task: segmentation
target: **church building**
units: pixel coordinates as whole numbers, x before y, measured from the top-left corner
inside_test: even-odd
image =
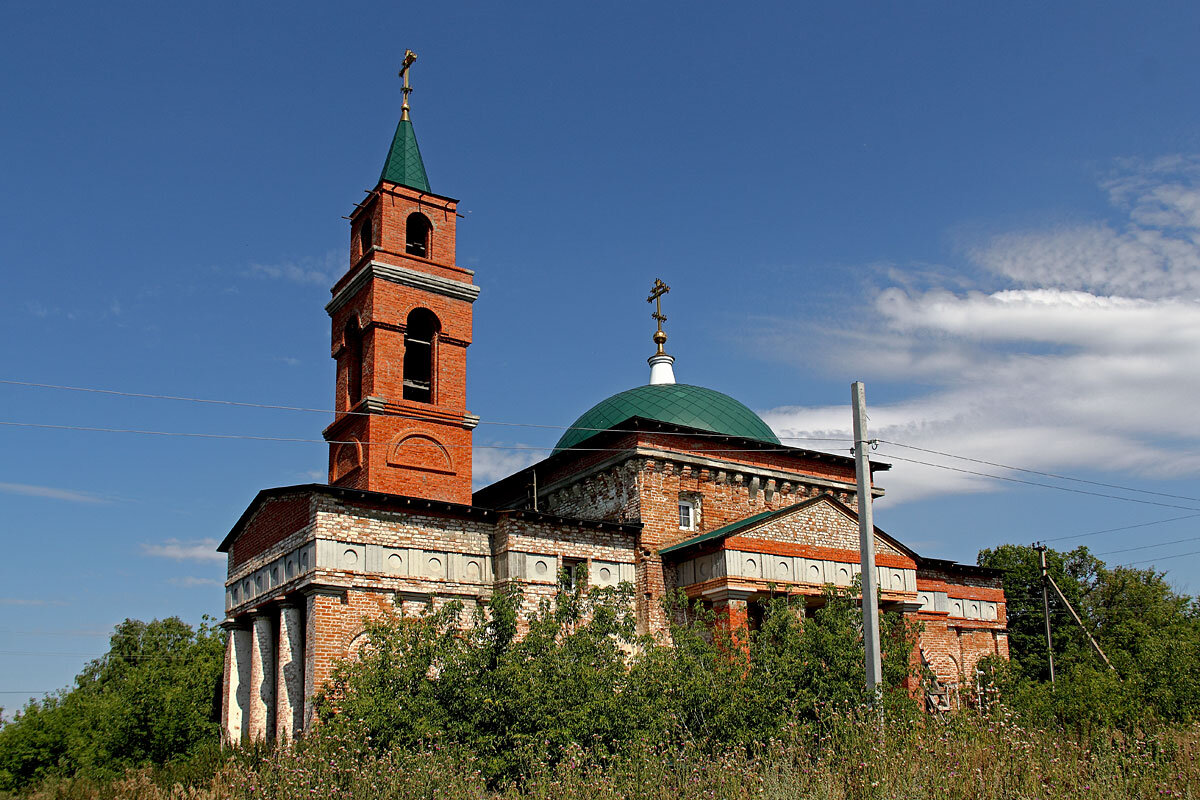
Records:
[[[364,620],[398,608],[408,614],[455,599],[472,608],[505,586],[520,585],[528,611],[556,593],[561,578],[591,586],[633,585],[639,632],[667,634],[663,596],[677,589],[712,608],[733,628],[757,626],[758,601],[774,591],[820,600],[825,586],[850,586],[860,567],[854,458],[784,445],[756,414],[734,398],[701,386],[677,383],[659,309],[648,382],[598,402],[567,429],[547,459],[473,493],[471,435],[480,418],[467,409],[467,351],[472,341],[472,311],[479,294],[472,271],[455,263],[457,200],[431,191],[407,105],[410,52],[406,56],[403,112],[376,185],[351,213],[348,269],[330,290],[331,356],[336,362],[335,418],[328,428],[328,482],[261,490],[217,548],[228,556],[224,625],[229,633],[221,704],[224,741],[294,739],[311,721],[313,693],[330,678],[335,661],[353,655],[363,642]],[[881,606],[923,624],[917,653],[945,685],[969,678],[981,656],[1008,656],[1004,595],[997,571],[924,557],[876,527],[876,566]],[[668,287],[657,281],[651,297],[656,303]],[[872,477],[889,465],[871,463]]]

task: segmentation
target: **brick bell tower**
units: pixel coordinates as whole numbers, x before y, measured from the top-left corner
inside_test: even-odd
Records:
[[[473,272],[455,265],[457,200],[432,193],[409,116],[409,69],[417,56],[408,50],[400,73],[404,80],[402,114],[377,185],[350,214],[350,269],[332,288],[332,299],[326,308],[332,319],[332,356],[337,362],[335,420],[323,433],[329,444],[329,484],[338,486],[467,504],[472,500],[472,431],[480,418],[467,412],[465,400],[466,350],[472,339],[472,305],[480,290],[472,283]]]

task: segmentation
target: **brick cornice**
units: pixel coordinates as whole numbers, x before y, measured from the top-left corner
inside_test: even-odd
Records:
[[[480,293],[480,287],[473,284],[441,277],[405,267],[372,260],[367,263],[356,273],[352,279],[339,289],[325,308],[329,314],[334,314],[342,307],[370,280],[378,279],[421,290],[447,297],[473,303]]]

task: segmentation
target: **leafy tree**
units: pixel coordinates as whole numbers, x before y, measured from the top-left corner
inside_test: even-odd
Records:
[[[980,553],[979,564],[1004,569],[1012,666],[999,672],[1010,690],[1035,714],[1052,714],[1086,732],[1112,725],[1127,727],[1153,719],[1189,721],[1200,717],[1200,612],[1194,599],[1174,592],[1160,572],[1119,567],[1109,569],[1082,546],[1066,554],[1047,549],[1048,570],[1116,669],[1110,671],[1094,651],[1060,600],[1051,593],[1051,622],[1058,682],[1050,691],[1044,635],[1040,571],[1037,553],[1030,548],[1007,545]]]
[[[0,731],[0,789],[13,789],[55,774],[108,775],[128,767],[163,763],[216,744],[219,729],[213,713],[215,696],[223,668],[224,632],[205,623],[195,630],[176,617],[148,622],[127,620],[115,628],[107,654],[89,663],[76,679],[74,688],[31,703]]]
[[[1020,677],[1048,682],[1050,673],[1045,641],[1041,573],[1039,555],[1033,548],[1015,545],[1003,545],[994,549],[981,550],[977,559],[978,565],[1002,570],[1006,603],[1008,635],[1011,656]],[[1092,556],[1086,547],[1080,547],[1067,553],[1046,549],[1047,571],[1078,612],[1085,595],[1093,589],[1104,563]],[[1075,664],[1092,665],[1096,656],[1067,610],[1051,590],[1051,622],[1055,667],[1064,672]]]

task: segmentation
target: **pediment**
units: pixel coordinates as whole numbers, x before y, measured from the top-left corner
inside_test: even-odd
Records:
[[[859,552],[859,529],[857,515],[849,508],[831,497],[823,495],[792,506],[761,514],[727,525],[722,528],[664,549],[662,553],[678,552],[680,556],[686,551],[705,545],[722,549],[824,558],[844,559]],[[875,545],[877,560],[914,569],[916,554],[876,527]]]
[[[822,498],[811,504],[800,504],[793,509],[737,531],[732,538],[853,551],[860,550],[860,537],[858,520],[845,507],[830,498]],[[894,544],[877,532],[875,536],[876,553],[897,556],[904,555]],[[726,549],[731,549],[727,541]]]

